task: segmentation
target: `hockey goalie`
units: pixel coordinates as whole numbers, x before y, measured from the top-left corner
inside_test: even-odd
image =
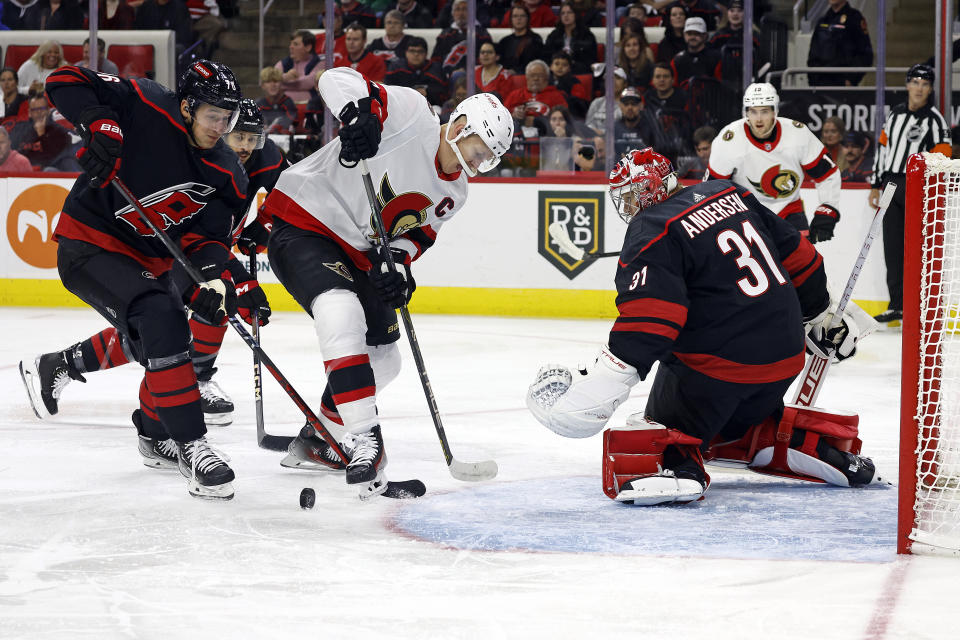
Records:
[[[618,316],[593,366],[574,371],[558,364],[542,367],[527,394],[527,406],[540,423],[564,437],[583,438],[598,434],[637,383],[660,361],[644,412],[631,417],[624,427],[608,428],[603,433],[603,490],[611,499],[640,506],[700,500],[710,483],[704,462],[747,467],[757,472],[849,487],[880,482],[872,460],[861,455],[857,416],[798,406],[784,406],[783,396],[804,365],[804,341],[840,360],[852,355],[859,335],[854,318],[847,315],[830,331],[830,302],[821,255],[795,227],[767,209],[749,191],[728,180],[713,180],[685,188],[680,185],[669,160],[650,149],[629,152],[610,174],[609,191],[613,204],[628,226],[616,276]]]

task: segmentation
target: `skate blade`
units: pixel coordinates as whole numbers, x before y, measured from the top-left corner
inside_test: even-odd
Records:
[[[144,466],[155,469],[164,470],[178,470],[178,464],[141,455]]]
[[[382,494],[388,489],[389,484],[381,472],[373,481],[365,483],[359,486],[358,491],[358,498],[364,502]]]
[[[337,469],[319,462],[304,460],[292,454],[287,454],[280,462],[281,467],[314,471],[320,471],[333,472],[344,471],[344,469]]]
[[[198,483],[188,481],[188,490],[191,496],[202,499],[213,500],[231,500],[234,496],[234,490],[230,481],[226,483],[214,486],[203,486]]]
[[[22,360],[19,364],[19,371],[26,390],[31,407],[33,411],[38,419],[44,419],[50,415],[47,411],[40,395],[39,386],[39,377],[37,372],[35,363],[31,366],[30,364],[24,365],[26,361]],[[34,382],[37,383],[35,387]]]
[[[219,426],[221,427],[228,426],[233,423],[233,412],[227,412],[225,413],[204,413],[204,421],[206,426]]]

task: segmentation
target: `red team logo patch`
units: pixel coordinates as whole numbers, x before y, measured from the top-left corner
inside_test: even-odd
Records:
[[[396,195],[390,183],[387,175],[385,174],[380,187],[380,192],[378,196],[381,206],[381,215],[385,229],[390,238],[394,238],[425,223],[428,215],[427,209],[433,205],[432,200],[423,193],[415,192],[407,192]],[[376,228],[371,218],[371,228]]]
[[[191,218],[203,209],[207,203],[203,200],[216,189],[210,186],[193,183],[188,183],[170,188],[143,198],[141,202],[152,223],[162,230],[179,224]],[[131,225],[141,236],[154,236],[153,232],[140,217],[139,213],[129,205],[116,213],[116,217]]]
[[[783,169],[778,164],[771,167],[764,172],[759,182],[749,180],[753,187],[767,196],[773,198],[786,198],[791,196],[799,187],[801,182],[798,176],[794,172]]]

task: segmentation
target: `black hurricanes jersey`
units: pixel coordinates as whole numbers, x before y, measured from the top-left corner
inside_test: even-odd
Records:
[[[689,187],[635,217],[628,227],[616,277],[618,317],[610,333],[609,346],[618,357],[635,366],[644,377],[655,362],[671,353],[692,369],[718,380],[743,383],[762,383],[786,379],[801,372],[804,362],[803,317],[812,317],[826,308],[829,302],[821,256],[797,230],[761,205],[753,195],[729,180],[716,180]]]
[[[269,195],[275,185],[282,171],[290,166],[281,149],[269,139],[265,140],[263,148],[253,152],[248,160],[244,165],[249,181],[246,193],[248,203],[256,202],[256,195],[262,187]],[[233,238],[235,243],[243,227],[247,216],[247,208],[234,219]]]
[[[46,89],[51,101],[68,120],[76,124],[82,112],[91,106],[106,105],[115,111],[124,136],[122,163],[118,176],[141,202],[163,218],[165,232],[189,252],[212,241],[227,247],[231,240],[232,221],[239,211],[246,211],[248,178],[236,155],[221,140],[210,150],[191,147],[176,95],[157,83],[144,79],[128,80],[68,65],[56,71],[47,80]],[[120,193],[112,187],[91,188],[87,174],[80,175],[67,198],[55,232],[56,236],[84,241],[131,257],[155,274],[169,270],[172,261],[165,247],[142,222]]]

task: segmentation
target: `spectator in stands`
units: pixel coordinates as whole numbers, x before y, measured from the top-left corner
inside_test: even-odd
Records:
[[[664,110],[683,110],[687,108],[688,96],[685,91],[674,86],[674,80],[672,67],[666,63],[659,62],[655,64],[652,79],[652,87],[646,90],[644,96],[645,108],[652,111],[658,115]]]
[[[100,18],[98,30],[129,30],[133,29],[136,15],[133,7],[124,0],[103,0],[99,5],[99,14]]]
[[[590,100],[588,88],[575,75],[571,73],[572,63],[569,55],[563,51],[559,51],[553,54],[550,67],[551,73],[550,83],[557,87],[563,95],[573,116],[582,121],[585,119]]]
[[[496,50],[496,46],[491,42],[485,42],[480,46],[478,56],[478,64],[475,73],[475,86],[477,92],[488,92],[497,94],[501,101],[512,91],[513,86],[509,78],[512,74],[499,63],[499,56]]]
[[[13,147],[27,158],[32,166],[45,170],[58,171],[79,171],[80,167],[71,153],[71,141],[69,133],[61,126],[53,122],[50,107],[45,94],[41,93],[29,99],[29,119],[18,123],[10,134]]]
[[[832,116],[824,120],[821,130],[820,139],[831,158],[841,171],[846,168],[845,158],[841,148],[841,144],[846,132],[844,120],[836,116]]]
[[[213,53],[219,46],[219,36],[228,26],[227,22],[220,14],[220,8],[216,0],[186,0],[187,7],[191,17],[193,30],[197,38],[203,41],[197,52],[200,57],[210,59]]]
[[[404,33],[404,15],[397,10],[389,10],[384,17],[384,35],[373,40],[367,48],[368,52],[383,58],[388,67],[404,59],[404,51],[412,36]]]
[[[7,172],[15,172],[19,173],[30,172],[33,170],[29,160],[24,156],[18,152],[12,149],[12,145],[9,133],[4,127],[0,126],[0,174]]]
[[[460,43],[466,40],[467,18],[468,14],[467,0],[453,0],[452,13],[453,23],[438,34],[431,60],[441,65],[442,69],[448,74],[453,70],[465,66],[466,62],[466,46],[456,47]],[[477,25],[475,30],[477,47],[486,41],[493,41],[484,27]]]
[[[712,77],[720,79],[721,56],[719,52],[713,49],[706,48],[706,38],[707,32],[706,25],[703,19],[699,17],[692,17],[687,19],[684,29],[684,37],[686,44],[686,49],[678,53],[674,58],[671,64],[674,72],[674,76],[681,87],[685,86],[692,77]]]
[[[323,68],[320,64],[320,58],[314,51],[316,40],[314,35],[309,30],[298,30],[292,35],[288,49],[290,55],[273,65],[282,71],[283,89],[286,94],[296,102],[307,102],[311,96],[317,95],[316,87],[317,79]]]
[[[345,33],[346,37],[345,42],[347,50],[347,56],[337,63],[337,67],[348,66],[356,70],[368,79],[376,81],[383,81],[386,74],[386,64],[382,58],[371,53],[366,50],[367,40],[366,36],[367,32],[366,28],[358,22],[352,22],[346,29]]]
[[[688,16],[685,7],[681,4],[673,4],[667,10],[664,28],[664,35],[659,43],[656,58],[657,62],[671,62],[675,55],[686,48],[684,37],[684,27]]]
[[[377,28],[377,16],[370,6],[362,3],[358,0],[340,0],[339,4],[343,15],[343,19],[346,24],[350,25],[355,22],[368,29]]]
[[[106,48],[106,44],[103,39],[97,37],[97,58],[98,56],[97,67],[98,71],[112,75],[119,75],[119,70],[116,64],[106,58],[105,54]],[[90,42],[89,37],[84,40],[82,49],[83,57],[82,59],[73,64],[80,67],[89,68],[90,64]]]
[[[28,119],[28,102],[27,95],[19,91],[17,71],[10,67],[4,67],[0,72],[0,90],[3,96],[3,109],[0,113],[0,122],[6,129],[12,129],[16,121]]]
[[[540,35],[530,30],[530,13],[525,5],[518,3],[511,8],[510,15],[510,26],[514,32],[504,37],[497,44],[499,50],[501,64],[515,73],[522,73],[530,61],[544,58],[543,41]]]
[[[574,9],[572,2],[566,0],[560,5],[559,14],[559,19],[553,31],[548,34],[544,48],[545,54],[551,56],[558,51],[564,51],[571,56],[573,73],[577,74],[590,73],[592,63],[597,62],[597,44],[596,39],[590,29],[581,23],[577,14]]]
[[[32,56],[22,64],[18,70],[20,92],[28,94],[43,92],[46,79],[52,72],[66,64],[61,45],[53,40],[47,40],[40,45]]]
[[[415,0],[397,0],[396,4],[390,7],[399,11],[403,16],[407,28],[416,29],[433,27],[433,18],[430,9]],[[437,27],[446,28],[446,25],[438,23]]]
[[[334,56],[333,66],[336,66],[342,58],[346,57],[345,34],[343,28],[343,23],[342,12],[339,6],[335,4],[334,13],[334,24],[333,28],[334,36]],[[325,68],[324,64],[326,48],[326,32],[315,36],[314,52],[319,56],[320,65]],[[324,13],[322,10],[318,17],[318,27],[325,30]]]
[[[702,180],[706,173],[712,147],[712,141],[717,137],[717,130],[709,126],[704,126],[697,129],[693,132],[693,142],[696,156],[688,158],[682,163],[678,172],[678,176],[683,179]]]
[[[619,101],[622,116],[620,120],[614,123],[614,131],[615,157],[619,159],[623,154],[632,149],[641,149],[650,145],[645,140],[651,140],[652,136],[646,121],[643,117],[642,97],[635,87],[627,86],[621,94]]]
[[[850,6],[847,0],[829,0],[829,7],[825,14],[817,21],[811,40],[807,63],[808,67],[840,67],[871,66],[873,62],[873,52],[866,21],[861,13]],[[808,81],[811,86],[857,86],[865,74],[859,72],[847,74],[808,73]]]
[[[448,89],[447,81],[438,63],[427,60],[427,43],[422,37],[413,37],[407,45],[404,62],[387,73],[385,83],[414,88],[424,95],[431,105],[441,105],[446,101]]]
[[[871,148],[871,140],[866,134],[856,131],[849,131],[843,138],[841,145],[843,159],[846,166],[841,171],[841,183],[869,183],[872,173],[873,155],[869,152]]]
[[[550,108],[558,105],[567,106],[564,96],[555,86],[549,85],[549,69],[544,61],[534,60],[529,63],[525,70],[526,87],[514,90],[505,99],[504,106],[513,113],[514,118],[520,121],[525,121],[529,118],[539,116],[544,118],[548,115]]]
[[[542,2],[542,0],[522,0],[522,2],[516,2],[503,16],[499,23],[499,26],[508,28],[512,27],[513,10],[517,5],[521,4],[527,9],[529,19],[528,23],[530,28],[554,27],[558,19],[554,14],[549,2]]]
[[[451,114],[456,108],[467,96],[466,76],[462,75],[455,80],[450,98],[443,103],[440,115],[440,120],[441,124],[447,123]]]
[[[283,92],[282,72],[274,67],[267,67],[261,70],[259,77],[263,96],[256,102],[263,115],[266,133],[286,133],[296,126],[298,118],[297,108],[293,100]]]
[[[25,22],[25,16],[28,9],[39,0],[3,0],[2,14],[0,14],[0,22],[11,30],[23,30],[28,29]]]
[[[84,12],[78,0],[39,0],[31,6],[24,13],[25,29],[32,30],[73,30],[83,28]]]
[[[603,4],[598,5],[594,0],[570,0],[579,20],[580,24],[586,27],[599,27],[604,26],[604,12],[601,8]]]
[[[727,24],[718,30],[711,38],[709,42],[709,47],[720,50],[725,45],[729,44],[733,46],[742,47],[743,40],[744,14],[743,0],[730,0],[727,10]],[[755,31],[753,37],[754,60],[758,59],[760,43]]]
[[[703,19],[708,30],[715,31],[728,4],[727,0],[717,2],[714,0],[645,0],[646,4],[662,11],[665,7],[679,5],[683,7],[688,17],[698,17]]]
[[[136,16],[134,24],[135,29],[152,30],[173,30],[175,34],[175,40],[178,54],[193,44],[192,26],[189,12],[183,0],[145,0],[136,10]]]
[[[589,106],[586,118],[586,125],[599,135],[604,135],[606,128],[606,96],[601,96],[594,99]],[[619,98],[626,85],[626,74],[624,70],[618,67],[614,70],[614,121],[619,120],[622,116],[619,105]]]
[[[652,50],[646,42],[645,38],[638,33],[632,33],[621,40],[617,65],[627,73],[627,86],[638,87],[642,92],[649,85],[653,74],[654,58]]]

